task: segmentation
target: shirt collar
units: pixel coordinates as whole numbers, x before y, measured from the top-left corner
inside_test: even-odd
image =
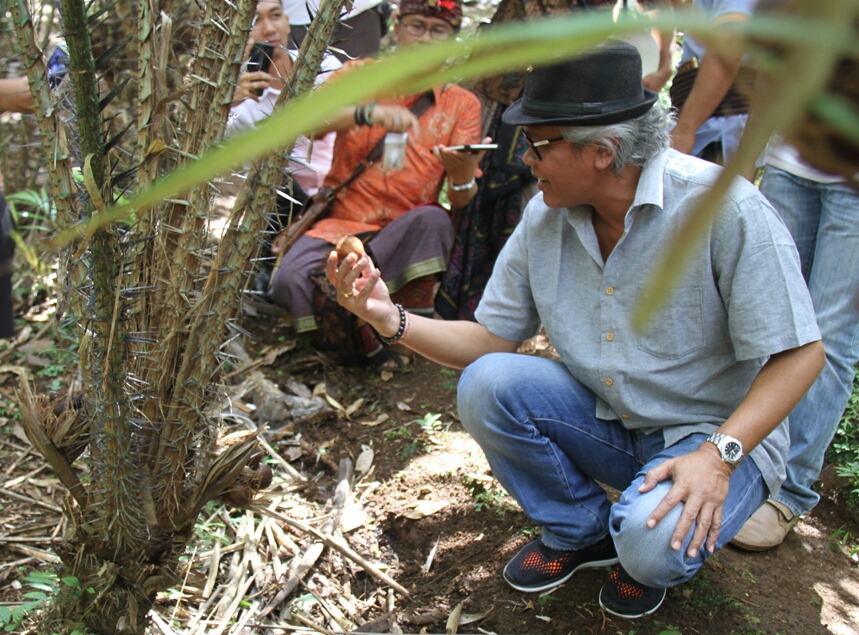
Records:
[[[658,209],[663,209],[664,201],[664,182],[663,175],[667,158],[667,150],[657,154],[648,161],[642,169],[633,202],[626,215],[625,226],[629,227],[638,209],[646,205],[652,205]],[[590,222],[593,210],[590,205],[580,205],[575,207],[567,208],[567,214],[568,222],[575,227]]]
[[[664,199],[664,182],[663,175],[667,158],[667,151],[663,151],[651,158],[642,169],[635,195],[630,211],[645,205],[653,205],[659,209],[663,209]]]

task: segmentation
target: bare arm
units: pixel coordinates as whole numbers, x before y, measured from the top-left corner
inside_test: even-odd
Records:
[[[5,111],[9,111],[23,113],[33,113],[34,109],[32,96],[29,89],[28,82],[26,77],[18,77],[14,78],[0,79],[0,112]]]
[[[659,93],[671,77],[673,73],[673,56],[675,31],[661,31],[653,29],[652,33],[654,38],[658,45],[659,51],[659,61],[657,69],[643,78],[642,82],[644,87]]]
[[[481,356],[493,352],[515,352],[520,344],[494,335],[482,325],[468,321],[447,321],[435,320],[409,314],[409,329],[399,342],[435,362],[455,368],[463,368]],[[399,312],[391,301],[378,269],[374,267],[368,256],[364,255],[359,259],[356,254],[351,254],[339,264],[336,252],[331,252],[327,263],[326,274],[338,291],[338,303],[369,323],[381,336],[392,337],[398,330],[400,322]]]
[[[817,341],[772,356],[757,375],[746,396],[737,409],[718,430],[723,433],[734,437],[741,441],[748,451],[755,447],[783,421],[798,403],[818,376],[825,364],[825,353],[822,341]]]
[[[728,485],[733,468],[722,460],[714,444],[705,442],[694,452],[668,460],[648,472],[640,491],[649,491],[659,482],[669,479],[673,481],[673,487],[654,510],[647,525],[654,528],[674,506],[681,502],[686,505],[671,540],[673,548],[679,549],[692,524],[698,523],[687,553],[693,558],[705,540],[707,549],[713,551],[721,528],[723,504],[728,492]],[[734,412],[717,431],[741,440],[746,455],[754,448],[786,418],[810,387],[824,366],[825,355],[822,343],[817,341],[772,356],[762,368],[752,383],[746,396]]]
[[[378,125],[383,127],[389,132],[396,132],[401,133],[418,127],[418,120],[407,107],[396,105],[374,105],[370,111],[370,119],[371,125]],[[355,116],[358,106],[345,106],[333,118],[328,121],[326,126],[316,130],[312,134],[315,139],[321,138],[330,132],[337,132],[357,126]]]
[[[696,79],[688,98],[679,114],[676,125],[672,132],[672,147],[680,152],[691,153],[695,143],[695,133],[712,114],[727,93],[735,79],[740,66],[742,55],[730,52],[725,48],[708,50],[701,61]],[[742,21],[749,19],[743,14],[729,14],[721,18],[720,23]]]

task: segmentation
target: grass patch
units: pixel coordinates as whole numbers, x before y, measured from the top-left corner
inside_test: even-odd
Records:
[[[835,466],[837,474],[848,479],[848,485],[845,489],[847,502],[854,506],[859,505],[859,381],[854,377],[853,393],[850,398],[841,421],[827,453],[828,462]]]

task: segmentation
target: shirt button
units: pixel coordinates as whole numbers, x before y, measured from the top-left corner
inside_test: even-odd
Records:
[[[622,414],[621,417],[625,420],[631,419],[629,418],[631,417],[627,414]]]
[[[613,384],[613,380],[610,378],[606,378],[604,381],[605,385],[610,386],[614,385]]]
[[[613,295],[614,291],[613,287],[607,287],[605,290],[606,295]]]
[[[614,334],[610,332],[611,333],[607,333],[606,338],[609,341],[613,341],[614,339]]]

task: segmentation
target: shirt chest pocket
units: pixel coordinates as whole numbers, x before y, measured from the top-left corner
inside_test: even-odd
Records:
[[[676,359],[690,354],[706,346],[704,327],[703,302],[703,289],[699,287],[684,287],[673,290],[667,306],[662,308],[647,327],[638,337],[638,348],[652,355],[666,359]]]

